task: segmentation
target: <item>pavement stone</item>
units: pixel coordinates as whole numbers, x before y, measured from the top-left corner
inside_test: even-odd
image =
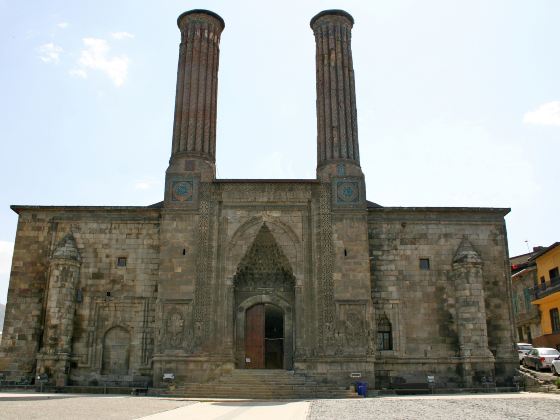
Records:
[[[558,418],[560,411],[560,395],[536,393],[518,393],[513,394],[497,394],[485,395],[475,394],[373,398],[358,400],[331,400],[313,401],[310,408],[309,420],[319,420],[374,419],[395,420],[414,419],[447,420],[451,419],[458,420],[464,419],[473,420],[509,420],[514,419],[549,420]]]

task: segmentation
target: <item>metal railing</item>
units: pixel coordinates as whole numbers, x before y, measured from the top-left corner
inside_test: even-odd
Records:
[[[538,299],[560,291],[560,277],[555,277],[550,279],[550,282],[546,283],[546,282],[536,286],[533,288],[534,294],[535,299]]]

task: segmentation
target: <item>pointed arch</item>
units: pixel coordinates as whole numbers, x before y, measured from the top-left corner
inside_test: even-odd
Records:
[[[246,253],[241,260],[238,266],[233,280],[234,286],[237,290],[250,290],[256,287],[263,288],[272,288],[287,291],[293,290],[295,281],[293,271],[289,261],[276,241],[265,221],[261,226],[253,242]]]
[[[242,259],[247,253],[263,224],[267,225],[278,246],[282,251],[288,260],[294,274],[299,279],[303,272],[302,264],[303,266],[301,251],[301,240],[291,227],[279,220],[275,217],[259,215],[250,218],[235,230],[227,244],[225,265],[226,269],[225,275],[227,279],[232,279]]]

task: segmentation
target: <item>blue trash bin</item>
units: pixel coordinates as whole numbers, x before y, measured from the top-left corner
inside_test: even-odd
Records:
[[[366,397],[367,395],[367,386],[368,386],[367,382],[357,382],[356,384],[357,392],[359,396]]]

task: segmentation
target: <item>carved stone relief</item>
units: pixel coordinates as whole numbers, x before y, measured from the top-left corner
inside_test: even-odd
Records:
[[[365,333],[368,329],[368,324],[366,320],[366,303],[338,303],[338,323],[337,334],[341,339],[339,345],[343,345],[344,353],[355,353],[364,354],[368,345],[368,335]]]
[[[161,339],[163,350],[182,350],[186,352],[191,352],[193,345],[192,306],[189,302],[175,302],[173,303],[164,303],[163,308],[163,317],[164,322],[163,329],[164,333]]]

